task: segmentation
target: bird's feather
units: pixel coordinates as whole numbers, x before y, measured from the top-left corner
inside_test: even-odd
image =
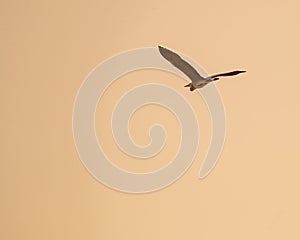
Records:
[[[242,73],[247,72],[245,71],[241,71],[237,70],[237,71],[228,72],[226,73],[222,73],[210,76],[211,80],[212,79],[216,77],[231,76],[232,76]]]
[[[193,83],[195,83],[200,84],[198,83],[205,79],[197,72],[193,66],[192,66],[187,62],[183,59],[177,54],[166,48],[159,46],[159,51],[164,58],[168,61],[174,66],[184,73],[185,75],[191,79]]]
[[[204,82],[199,84],[198,83],[197,88],[201,88],[207,85],[209,82]]]

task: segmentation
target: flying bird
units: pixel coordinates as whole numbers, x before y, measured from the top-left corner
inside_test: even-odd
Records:
[[[201,76],[196,70],[196,69],[174,52],[166,48],[159,46],[158,46],[160,54],[168,61],[174,66],[184,73],[192,82],[187,85],[183,86],[186,87],[190,87],[190,91],[193,91],[198,88],[202,88],[203,87],[209,83],[214,81],[219,80],[219,77],[233,76],[242,73],[247,72],[238,70],[225,73],[222,73],[206,77]]]

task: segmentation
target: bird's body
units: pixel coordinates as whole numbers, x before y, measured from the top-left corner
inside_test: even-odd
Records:
[[[219,77],[233,76],[247,71],[235,71],[224,73],[214,75],[206,77],[201,76],[190,64],[183,59],[177,54],[166,48],[159,46],[159,51],[162,56],[174,66],[183,72],[186,76],[190,78],[192,82],[189,84],[184,86],[186,87],[190,87],[190,91],[192,91],[198,88],[202,88],[203,87],[209,83],[214,81],[219,80]]]

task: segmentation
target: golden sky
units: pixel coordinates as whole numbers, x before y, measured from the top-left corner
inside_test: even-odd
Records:
[[[300,239],[299,222],[300,209],[299,180],[300,157],[298,145],[300,114],[298,105],[300,81],[298,75],[300,60],[299,1],[240,1],[236,0],[224,1],[163,1],[118,1],[36,1],[0,0],[1,43],[0,47],[1,107],[1,158],[0,162],[1,194],[0,239],[107,239],[111,240],[144,239],[205,239],[209,240],[226,239]],[[200,120],[201,144],[195,160],[184,176],[166,189],[146,194],[131,194],[114,191],[100,183],[87,172],[77,154],[72,137],[72,113],[75,96],[86,76],[95,66],[109,57],[128,49],[153,46],[162,45],[181,52],[197,61],[210,74],[239,69],[247,70],[246,74],[218,81],[217,85],[223,99],[227,118],[227,133],[223,152],[216,167],[205,180],[198,180],[198,172],[209,144],[210,131],[209,114],[203,101],[183,87],[184,80],[174,75],[152,70],[134,72],[118,79],[118,85],[114,83],[105,94],[97,109],[96,116],[97,134],[105,130],[109,123],[109,114],[117,97],[126,89],[148,81],[170,84],[190,100]],[[178,124],[172,114],[164,109],[151,106],[133,116],[130,127],[134,139],[141,144],[147,144],[146,132],[150,122],[144,116],[156,110],[159,119],[152,119],[166,125],[170,136],[162,155],[145,163],[129,157],[117,150],[110,135],[103,147],[120,167],[134,171],[147,171],[156,169],[166,164],[178,145]]]

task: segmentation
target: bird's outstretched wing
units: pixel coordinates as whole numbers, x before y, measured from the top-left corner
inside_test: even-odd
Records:
[[[160,54],[168,61],[177,68],[181,71],[193,81],[191,82],[195,82],[199,83],[203,78],[204,81],[204,79],[189,63],[184,60],[177,54],[166,48],[159,46],[158,46]]]
[[[247,71],[242,71],[236,70],[238,71],[235,71],[224,73],[213,75],[209,77],[212,79],[218,77],[228,76],[232,76],[242,73],[246,72]]]

